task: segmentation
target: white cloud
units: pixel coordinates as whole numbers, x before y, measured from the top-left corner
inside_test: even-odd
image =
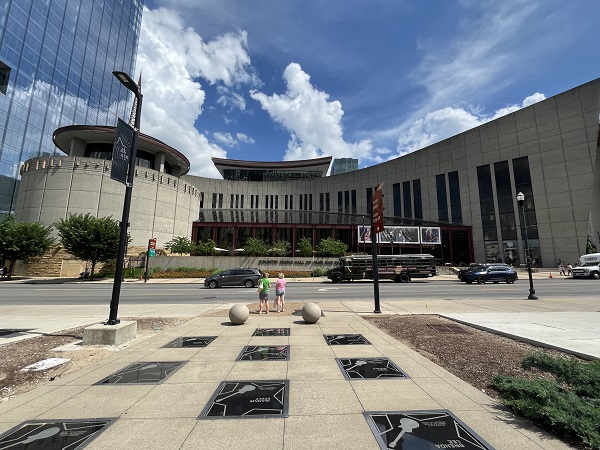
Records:
[[[372,148],[370,141],[366,139],[356,143],[348,143],[343,139],[342,118],[344,113],[340,101],[329,101],[329,94],[318,90],[310,83],[310,76],[304,72],[298,63],[290,63],[285,70],[283,76],[287,89],[284,94],[274,94],[270,96],[253,89],[250,94],[252,98],[260,103],[263,109],[269,113],[272,119],[283,126],[291,134],[284,160],[306,159],[325,156],[363,158],[369,158]]]
[[[225,86],[218,86],[217,89],[219,96],[217,103],[226,108],[229,113],[235,109],[242,111],[246,110],[246,101],[242,95]]]
[[[249,144],[254,144],[255,140],[243,133],[236,133],[235,137],[230,134],[232,133],[227,133],[215,132],[213,134],[214,140],[225,146],[231,148],[238,147],[240,143]]]
[[[234,91],[230,88],[241,83],[258,84],[250,65],[250,59],[247,49],[247,37],[245,32],[229,33],[207,43],[191,28],[186,27],[177,13],[169,9],[161,8],[154,10],[144,8],[138,53],[137,70],[142,72],[142,91],[144,96],[141,131],[163,141],[183,153],[191,162],[191,174],[220,178],[219,174],[210,160],[213,156],[223,158],[227,156],[225,150],[210,141],[193,126],[201,114],[206,95],[197,78],[204,78],[211,84],[227,85],[230,98],[235,98]]]
[[[423,117],[416,120],[411,124],[407,131],[403,132],[398,139],[397,153],[393,157],[409,153],[476,127],[484,123],[498,118],[545,99],[544,94],[536,93],[523,100],[522,105],[508,105],[491,115],[486,115],[475,109],[468,111],[463,108],[457,108],[447,107],[428,113]]]
[[[254,144],[255,142],[256,141],[252,138],[243,133],[236,133],[236,137],[238,141],[243,143],[250,144]]]

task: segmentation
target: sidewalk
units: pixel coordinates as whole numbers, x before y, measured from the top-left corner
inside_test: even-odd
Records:
[[[393,421],[399,413],[414,411],[448,411],[494,449],[568,449],[561,442],[515,418],[500,404],[362,319],[361,314],[372,314],[372,303],[338,301],[320,302],[323,315],[316,325],[305,324],[299,316],[251,315],[243,326],[229,326],[226,306],[203,305],[204,311],[224,308],[222,317],[197,316],[180,326],[147,339],[135,341],[100,362],[53,381],[35,390],[0,404],[0,434],[28,420],[63,421],[69,419],[110,418],[112,422],[85,448],[96,449],[153,448],[170,449],[350,449],[381,449],[379,439],[400,439],[398,424],[380,432],[374,431],[370,413]],[[595,298],[577,301],[515,301],[490,304],[478,301],[412,301],[384,302],[381,309],[388,314],[440,314],[481,327],[494,328],[550,345],[563,332],[561,346],[575,346],[582,342],[600,349],[600,318]],[[287,396],[287,417],[208,419],[200,416],[225,381],[251,381],[262,390],[265,383],[284,382]],[[407,377],[393,379],[345,379],[338,360],[377,358],[389,358]],[[150,368],[159,363],[184,363],[161,383],[121,384],[96,384],[133,363]],[[245,346],[289,346],[289,360],[263,361],[236,361]],[[208,346],[201,348],[163,348],[168,342],[184,337],[216,336]],[[327,345],[323,335],[341,336],[347,334],[362,334],[370,345]],[[255,329],[264,328],[290,328],[290,336],[253,336]],[[241,388],[226,394],[235,398]],[[272,398],[265,394],[256,401]],[[91,310],[86,313],[91,317],[96,313]],[[405,432],[407,440],[413,433]]]

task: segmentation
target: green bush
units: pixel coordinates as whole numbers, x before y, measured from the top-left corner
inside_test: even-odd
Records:
[[[312,272],[313,276],[318,277],[325,276],[327,272],[327,269],[326,269],[318,267],[316,268],[314,268]]]
[[[522,366],[527,369],[535,368],[552,373],[556,378],[557,382],[539,379],[527,380],[520,378],[496,375],[493,380],[494,386],[498,389],[505,404],[524,417],[564,439],[583,443],[594,449],[600,449],[600,378],[600,362],[585,363],[572,358],[553,357],[542,353],[534,353],[523,359]]]
[[[318,256],[326,256],[324,257],[333,256],[343,256],[348,249],[348,245],[341,241],[329,237],[320,241],[318,245],[316,250]]]

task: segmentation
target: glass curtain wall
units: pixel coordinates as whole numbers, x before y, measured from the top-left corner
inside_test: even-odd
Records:
[[[0,67],[2,71],[2,87],[0,94],[0,215],[14,211],[21,163],[33,157],[58,153],[52,141],[53,132],[60,127],[70,125],[102,125],[115,126],[118,117],[128,118],[132,102],[132,95],[112,74],[112,70],[123,70],[133,77],[142,15],[142,0],[103,1],[99,0],[5,0],[0,3]]]

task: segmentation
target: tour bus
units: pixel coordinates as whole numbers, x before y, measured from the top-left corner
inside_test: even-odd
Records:
[[[383,255],[377,256],[378,279],[391,279],[397,282],[408,282],[413,278],[427,278],[436,275],[436,270],[434,256],[427,254],[407,254],[403,255]],[[335,283],[343,281],[351,281],[357,279],[373,279],[373,273],[372,256],[364,255],[351,255],[341,257],[334,267],[327,272],[327,277]]]

